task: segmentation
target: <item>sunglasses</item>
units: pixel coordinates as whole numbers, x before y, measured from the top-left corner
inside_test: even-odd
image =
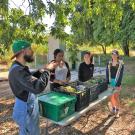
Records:
[[[112,53],[112,55],[119,55],[116,53]]]

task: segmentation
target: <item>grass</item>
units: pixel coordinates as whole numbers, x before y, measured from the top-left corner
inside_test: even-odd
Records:
[[[135,73],[133,74],[130,73],[130,71],[124,75],[122,85],[122,90],[120,95],[122,100],[124,101],[131,110],[132,113],[135,117],[135,99],[134,101],[135,97],[135,89],[134,91],[135,87]],[[129,64],[131,60],[132,62],[132,59],[131,58],[128,62]],[[132,65],[134,63],[133,61]]]
[[[131,100],[128,101],[128,106],[133,109],[131,109],[132,111],[132,113],[135,117],[135,101]]]
[[[95,65],[98,66],[99,66],[99,57],[100,55],[100,59],[101,63],[100,66],[102,67],[106,66],[107,62],[111,59],[111,54],[105,54],[107,55],[102,54],[98,55],[100,54],[96,54],[95,56],[94,54]],[[135,56],[130,57],[124,56],[120,56],[120,60],[121,59],[124,61],[125,65],[129,64],[133,64],[131,63],[135,62]]]
[[[129,106],[135,108],[135,101],[130,101],[129,104]]]
[[[82,51],[86,51],[86,50],[91,52],[95,54],[102,54],[103,52],[102,47],[98,45],[94,44],[94,46],[92,46],[88,44],[83,44],[83,45],[78,47],[79,50]],[[121,55],[122,53],[123,55],[123,52],[119,45],[117,44],[115,45],[111,45],[106,48],[107,53],[112,53],[110,52],[114,49],[118,49]]]
[[[133,89],[135,86],[135,77],[134,73],[133,75],[126,73],[123,78],[122,85],[121,97],[124,98],[130,98],[131,99],[135,97],[135,92],[134,94]]]
[[[135,108],[135,99],[134,101],[135,97],[135,63],[134,65],[135,61],[135,57],[125,57],[124,55],[123,59],[125,64],[124,74],[122,84],[121,99],[125,102],[126,102],[129,107],[134,108]],[[135,109],[131,110],[134,111],[133,113],[135,114]]]
[[[131,87],[135,86],[135,75],[125,74],[123,78],[123,83],[122,81],[123,85],[123,86],[127,86],[130,87],[131,85]]]
[[[135,62],[135,56],[130,57],[124,56],[123,55],[123,60],[126,62]]]

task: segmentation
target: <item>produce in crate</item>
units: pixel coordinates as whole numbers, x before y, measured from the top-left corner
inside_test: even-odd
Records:
[[[99,93],[103,93],[102,92],[108,89],[108,84],[107,84],[105,76],[96,76],[95,79],[98,85],[97,84],[97,88],[96,88]]]
[[[60,89],[66,92],[76,93],[80,93],[81,91],[85,89],[85,87],[81,85],[79,85],[74,87],[70,86],[61,86]]]
[[[83,109],[89,105],[89,100],[90,96],[89,98],[90,94],[89,96],[90,93],[86,88],[85,86],[81,84],[77,81],[76,82],[72,82],[67,85],[72,85],[70,86],[61,86],[60,89],[57,89],[58,92],[60,92],[71,95],[75,96],[77,99],[77,101],[75,105],[75,111],[79,111]]]
[[[94,86],[95,85],[106,82],[106,80],[104,76],[97,76],[95,77],[94,77],[89,80],[85,82],[84,81],[84,85]]]
[[[105,76],[97,76],[94,78],[98,83],[102,83],[106,81],[106,80]]]
[[[60,89],[65,91],[68,92],[72,92],[73,93],[78,91],[74,88],[70,86],[61,86]]]
[[[90,83],[96,84],[97,82],[97,80],[93,78],[93,79],[87,81]]]

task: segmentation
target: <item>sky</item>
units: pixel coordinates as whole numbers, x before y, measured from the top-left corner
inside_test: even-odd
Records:
[[[28,0],[25,0],[24,4],[23,2],[24,1],[22,0],[9,0],[9,7],[11,8],[15,8],[19,7],[22,3],[23,3],[23,5],[20,7],[27,15],[29,12],[29,10],[27,8],[29,4],[28,5]],[[53,16],[50,17],[49,15],[45,15],[44,19],[43,17],[43,21],[46,25],[47,24],[48,27],[47,28],[48,31],[51,26],[52,26],[55,19],[55,17]],[[70,33],[70,28],[68,25],[65,29],[65,33],[66,31],[69,35]],[[44,3],[46,3],[46,0],[43,0]],[[53,1],[55,0],[51,0]]]

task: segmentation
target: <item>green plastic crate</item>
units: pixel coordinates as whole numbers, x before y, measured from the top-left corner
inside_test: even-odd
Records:
[[[74,96],[72,96],[64,94],[57,92],[50,92],[50,93],[42,95],[41,94],[38,98],[39,103],[39,107],[40,115],[44,117],[48,118],[55,121],[59,121],[68,116],[74,113],[75,111],[75,107],[76,97]]]

